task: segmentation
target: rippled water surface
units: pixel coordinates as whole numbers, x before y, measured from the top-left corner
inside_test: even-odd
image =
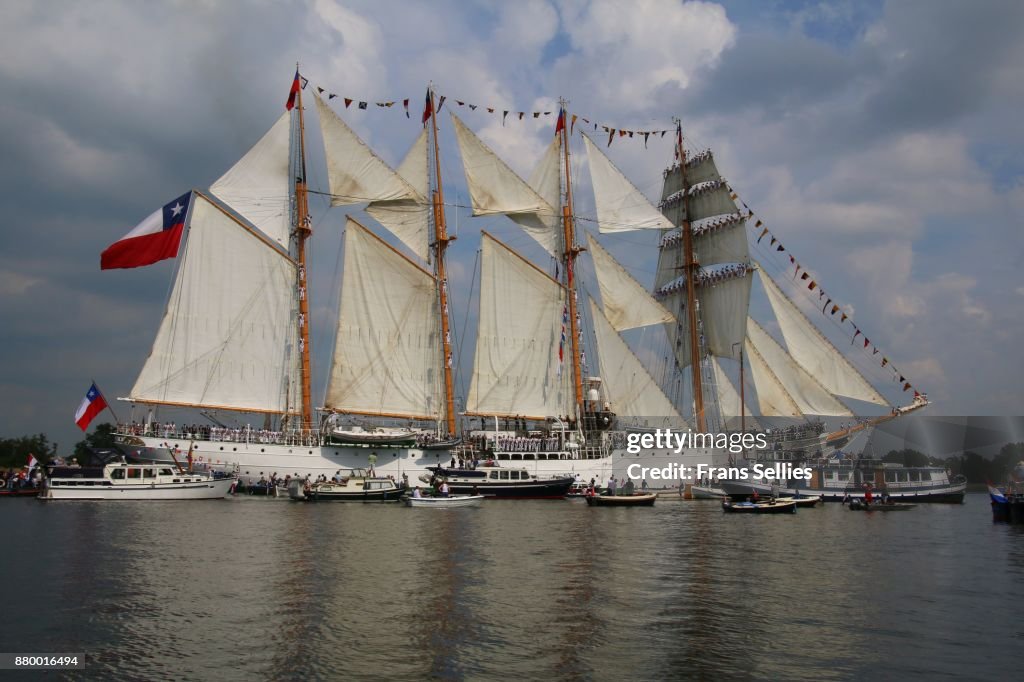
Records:
[[[853,513],[837,504],[784,516],[726,516],[715,502],[660,500],[654,508],[590,508],[578,501],[488,501],[479,509],[410,509],[394,504],[300,504],[282,500],[242,498],[219,502],[51,502],[0,500],[5,533],[0,561],[4,590],[0,651],[85,651],[89,667],[68,677],[134,679],[549,678],[860,679],[1019,678],[1024,639],[1024,528],[992,524],[986,495],[970,495],[964,506],[928,505],[900,514]]]

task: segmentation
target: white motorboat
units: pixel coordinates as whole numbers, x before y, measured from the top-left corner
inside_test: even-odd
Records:
[[[123,462],[106,463],[103,467],[55,467],[51,469],[39,498],[48,500],[71,499],[155,500],[222,499],[228,495],[236,481],[233,477],[217,477],[208,473],[187,472],[177,467],[165,464],[131,464]]]

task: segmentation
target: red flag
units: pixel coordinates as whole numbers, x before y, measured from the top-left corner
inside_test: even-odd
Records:
[[[294,77],[286,104],[286,110],[292,110],[295,104],[296,98],[300,90],[300,76],[297,68]]]
[[[556,125],[555,131],[555,135],[558,136],[560,132],[564,129],[565,125],[565,114],[564,109],[560,109]]]
[[[433,113],[433,109],[431,93],[430,94],[429,89],[426,95],[425,106],[422,117],[422,123],[425,125],[430,118]]]

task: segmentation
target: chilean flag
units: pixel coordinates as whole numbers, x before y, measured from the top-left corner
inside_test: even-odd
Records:
[[[297,96],[301,88],[299,72],[297,68],[295,75],[286,103],[286,110],[291,111],[295,105]]]
[[[27,463],[26,467],[30,472],[38,466],[38,461],[33,454],[29,454]]]
[[[422,123],[425,125],[430,118],[433,113],[432,97],[430,91],[428,90],[426,95],[424,111],[422,117]]]
[[[132,268],[148,265],[177,255],[186,217],[192,198],[191,191],[167,204],[149,216],[129,233],[101,253],[101,270],[121,268]]]
[[[85,432],[92,420],[104,409],[108,407],[104,397],[100,392],[95,383],[93,383],[77,410],[75,416],[76,424]]]

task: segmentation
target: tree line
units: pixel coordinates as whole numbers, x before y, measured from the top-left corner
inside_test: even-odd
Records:
[[[1006,443],[994,457],[988,458],[971,451],[967,451],[944,458],[932,457],[913,449],[891,450],[883,457],[883,461],[897,463],[912,467],[929,466],[938,466],[947,468],[953,476],[963,475],[969,483],[981,484],[990,481],[994,483],[1003,483],[1019,462],[1024,461],[1024,442]]]
[[[60,455],[59,444],[51,442],[44,433],[10,438],[0,438],[0,469],[19,469],[27,464],[29,455],[33,455],[43,466]],[[86,456],[91,448],[114,447],[114,425],[100,422],[92,432],[74,446],[72,459]]]

